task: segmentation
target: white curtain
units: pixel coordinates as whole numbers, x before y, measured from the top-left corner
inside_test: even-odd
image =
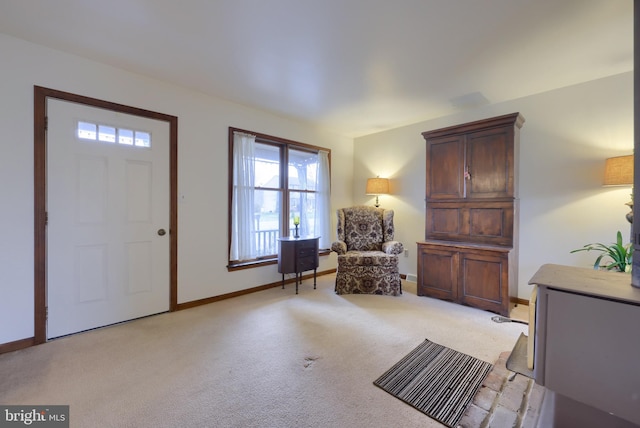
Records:
[[[319,165],[318,170],[316,212],[316,233],[320,236],[319,243],[319,248],[330,248],[331,244],[331,235],[332,237],[330,214],[330,182],[329,152],[321,150],[318,154],[318,161]]]
[[[257,254],[255,239],[254,212],[255,157],[255,135],[238,132],[234,132],[233,157],[233,184],[232,207],[232,232],[230,254],[230,260],[246,260],[255,258]]]

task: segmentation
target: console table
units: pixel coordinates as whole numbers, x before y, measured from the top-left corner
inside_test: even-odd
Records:
[[[316,275],[319,264],[319,237],[303,237],[299,238],[287,237],[279,238],[278,268],[278,272],[282,274],[282,287],[284,290],[285,284],[285,273],[295,273],[296,294],[298,294],[298,283],[302,281],[302,272],[310,270],[314,270],[314,289],[316,289]]]

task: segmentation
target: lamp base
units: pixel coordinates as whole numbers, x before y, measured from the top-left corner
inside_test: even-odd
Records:
[[[625,205],[629,206],[631,210],[630,212],[625,215],[627,216],[625,216],[629,223],[633,224],[633,194],[632,197],[631,201],[626,203]]]

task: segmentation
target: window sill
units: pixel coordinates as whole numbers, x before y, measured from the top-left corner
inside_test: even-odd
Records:
[[[277,257],[272,258],[267,258],[263,259],[240,262],[231,263],[227,265],[227,269],[229,272],[260,267],[275,264],[278,262]],[[331,253],[331,249],[321,249],[319,252],[319,256],[326,256]]]

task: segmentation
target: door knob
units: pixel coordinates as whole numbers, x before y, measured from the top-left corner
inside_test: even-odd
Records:
[[[165,229],[162,229],[162,228],[158,230],[157,233],[160,236],[164,236],[166,233]]]

